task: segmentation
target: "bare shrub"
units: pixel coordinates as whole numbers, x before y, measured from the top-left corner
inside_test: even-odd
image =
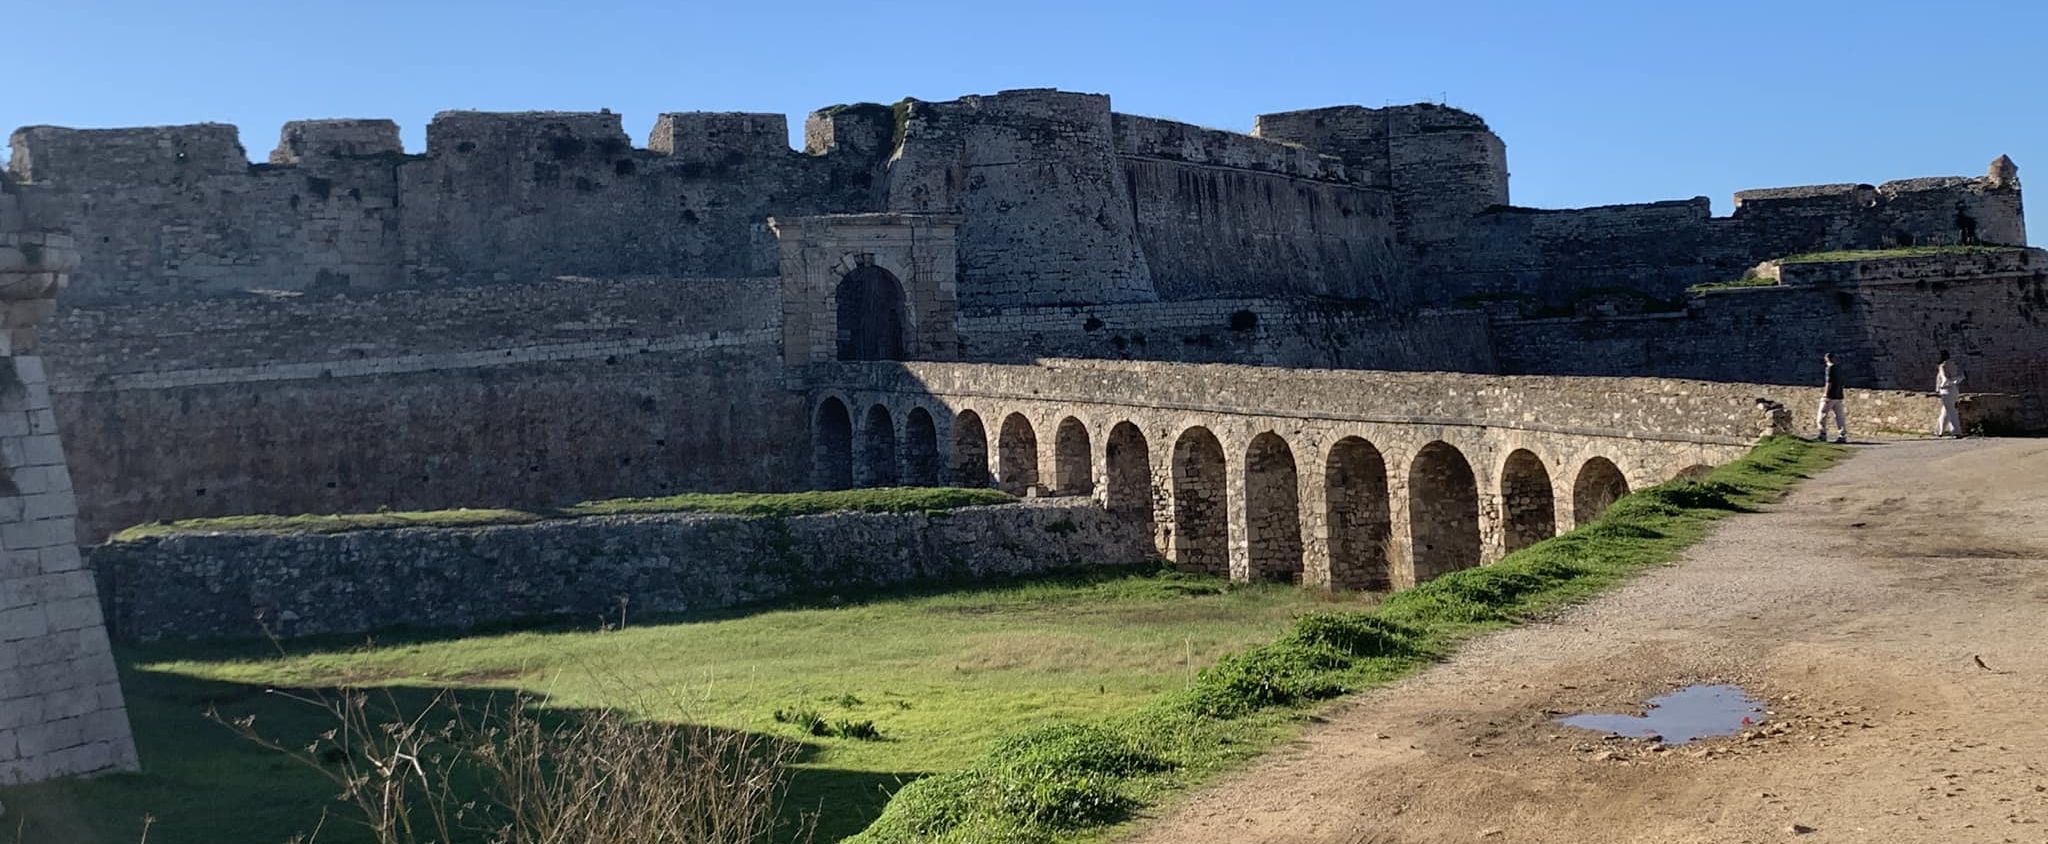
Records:
[[[392,696],[345,689],[333,694],[273,692],[324,710],[335,725],[306,746],[292,748],[260,734],[252,718],[228,721],[215,712],[209,714],[252,742],[288,755],[333,781],[377,844],[446,844],[453,841],[523,844],[760,844],[773,840],[796,746],[738,731],[640,721],[612,709],[543,715],[526,694],[469,708],[445,690],[408,717]],[[808,822],[798,838],[808,840]]]

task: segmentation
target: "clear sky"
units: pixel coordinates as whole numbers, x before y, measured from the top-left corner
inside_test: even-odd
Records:
[[[1514,203],[1551,208],[1708,195],[1720,215],[1740,188],[1981,173],[2002,152],[2048,197],[2048,2],[1725,0],[1298,2],[937,2],[616,0],[546,3],[517,0],[0,0],[7,69],[0,86],[0,123],[101,127],[215,121],[239,124],[252,157],[266,157],[284,120],[317,117],[388,117],[402,124],[409,150],[423,149],[424,127],[436,110],[613,109],[640,143],[659,111],[732,110],[788,112],[795,132],[807,111],[837,102],[941,99],[1020,86],[1110,93],[1116,109],[1248,132],[1255,113],[1349,103],[1375,105],[1437,99],[1481,114],[1507,142]],[[2030,241],[2048,245],[2048,199],[2034,200]]]

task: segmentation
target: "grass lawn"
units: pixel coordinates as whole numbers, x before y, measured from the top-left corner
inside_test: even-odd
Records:
[[[116,542],[187,533],[226,532],[287,533],[332,533],[357,530],[417,527],[467,527],[531,523],[546,519],[683,512],[782,517],[841,511],[882,512],[918,512],[1014,502],[1015,497],[994,489],[892,487],[783,493],[687,493],[661,497],[612,499],[584,502],[557,509],[525,510],[467,508],[425,511],[384,511],[367,513],[278,515],[260,514],[225,516],[150,523],[127,528],[109,538]]]
[[[7,811],[0,841],[28,844],[127,844],[138,841],[143,814],[155,815],[149,844],[271,844],[312,829],[333,789],[292,762],[248,745],[201,715],[209,702],[231,717],[253,713],[264,733],[308,737],[327,726],[311,708],[262,691],[269,686],[388,685],[414,707],[433,689],[524,690],[546,695],[550,708],[619,707],[666,719],[713,724],[802,740],[808,744],[791,793],[794,808],[820,813],[820,840],[834,840],[865,828],[900,784],[921,774],[959,769],[981,756],[992,740],[1022,729],[1132,712],[1188,682],[1222,654],[1275,639],[1299,613],[1344,607],[1290,586],[1233,586],[1209,578],[1120,572],[939,593],[909,594],[831,608],[781,609],[605,632],[540,631],[357,645],[287,643],[283,658],[261,645],[122,648],[125,686],[147,774],[0,790]],[[774,710],[807,706],[829,719],[873,720],[883,740],[815,739],[773,718]],[[354,831],[331,820],[320,841],[355,841]]]

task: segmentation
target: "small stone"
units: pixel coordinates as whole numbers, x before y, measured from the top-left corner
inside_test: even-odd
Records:
[[[1787,832],[1798,835],[1808,834],[1816,831],[1815,828],[1799,823],[1795,823],[1787,826]]]
[[[1618,759],[1619,755],[1610,750],[1604,750],[1595,754],[1590,758],[1594,761],[1612,761]]]

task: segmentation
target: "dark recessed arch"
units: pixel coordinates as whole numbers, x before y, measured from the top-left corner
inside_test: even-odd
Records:
[[[1223,576],[1229,575],[1228,532],[1228,494],[1224,451],[1220,442],[1208,429],[1197,426],[1184,431],[1174,444],[1171,459],[1171,486],[1173,530],[1169,541],[1173,563],[1184,569]]]
[[[853,486],[852,423],[847,406],[836,397],[828,397],[820,401],[814,415],[813,433],[814,481],[816,486],[826,489],[843,489]]]
[[[1148,443],[1141,430],[1133,423],[1125,421],[1112,426],[1105,444],[1107,485],[1106,506],[1113,512],[1152,521],[1154,511]]]
[[[1629,492],[1625,477],[1613,462],[1603,457],[1595,457],[1588,460],[1581,468],[1573,487],[1573,516],[1575,525],[1588,523],[1595,519],[1617,500]]]
[[[1411,538],[1411,559],[1414,581],[1420,583],[1448,572],[1479,565],[1481,553],[1476,478],[1466,457],[1454,447],[1440,441],[1430,443],[1419,451],[1409,471],[1409,511]]]
[[[905,416],[903,444],[904,483],[916,486],[937,486],[943,483],[944,463],[939,450],[936,423],[931,413],[923,407],[913,407]]]
[[[1328,505],[1328,545],[1330,557],[1330,586],[1334,589],[1386,589],[1391,587],[1390,554],[1391,518],[1386,466],[1382,452],[1360,437],[1346,437],[1332,446],[1325,465],[1326,498]]]
[[[984,488],[992,485],[989,463],[989,442],[985,425],[980,416],[972,410],[963,410],[956,417],[952,431],[952,466],[953,482],[959,486],[971,488]]]
[[[863,420],[860,460],[857,465],[857,483],[869,487],[892,486],[900,483],[898,460],[897,436],[892,415],[886,406],[878,403],[869,408]]]
[[[1092,444],[1087,426],[1075,417],[1066,417],[1057,425],[1055,435],[1053,493],[1060,495],[1091,495],[1094,490],[1091,452]]]
[[[997,481],[1000,488],[1014,495],[1025,495],[1030,489],[1039,485],[1038,464],[1038,447],[1034,428],[1022,413],[1011,413],[1004,420],[998,434]]]
[[[842,360],[905,360],[907,347],[906,334],[909,324],[903,287],[895,276],[881,267],[869,265],[855,268],[844,276],[835,288],[837,323],[837,359]]]
[[[1556,534],[1556,506],[1551,478],[1541,459],[1528,449],[1518,449],[1510,453],[1503,466],[1501,476],[1501,491],[1502,544],[1504,552],[1512,552]]]
[[[1246,521],[1250,580],[1300,583],[1303,572],[1303,546],[1300,515],[1298,470],[1291,450],[1284,438],[1273,432],[1265,432],[1255,437],[1248,446],[1246,456]]]

